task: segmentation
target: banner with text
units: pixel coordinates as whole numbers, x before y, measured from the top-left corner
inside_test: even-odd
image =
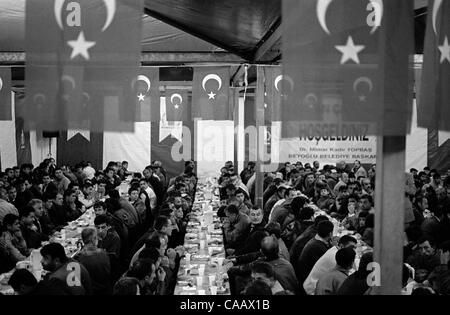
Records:
[[[307,138],[281,139],[279,142],[279,162],[289,162],[293,163],[300,161],[303,163],[311,163],[317,159],[322,165],[327,164],[334,164],[342,160],[348,163],[352,163],[357,160],[364,164],[372,164],[376,163],[376,136],[367,136],[356,139],[345,139],[337,137],[334,139],[315,138],[311,139]]]

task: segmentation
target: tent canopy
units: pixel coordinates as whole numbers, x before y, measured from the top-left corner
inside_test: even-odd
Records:
[[[281,57],[281,10],[282,0],[145,0],[143,23],[142,52],[181,53],[179,52],[216,54],[227,53],[240,58],[231,58],[233,61],[252,62],[278,62]],[[23,52],[25,47],[25,0],[1,0],[0,5],[0,52],[15,53]],[[423,33],[426,10],[427,0],[415,0],[416,16],[416,52],[420,53],[423,46]],[[8,65],[7,59],[3,57],[0,62]],[[228,54],[224,60],[230,59]]]

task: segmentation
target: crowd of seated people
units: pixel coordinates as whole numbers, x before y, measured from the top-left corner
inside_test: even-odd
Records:
[[[11,277],[10,284],[18,294],[38,295],[45,294],[75,294],[91,295],[132,294],[151,295],[173,294],[180,260],[184,253],[184,236],[189,215],[195,195],[197,180],[194,161],[185,162],[184,173],[170,179],[161,162],[155,161],[140,173],[128,172],[128,162],[110,162],[104,170],[96,171],[90,163],[81,163],[72,168],[67,166],[56,166],[54,159],[48,159],[35,168],[30,164],[5,170],[0,177],[0,273],[9,272],[19,262],[28,258],[33,249],[40,250],[45,277],[38,283],[28,270],[18,268]],[[55,233],[84,214],[88,210],[95,212],[94,227],[84,228],[81,233],[81,250],[73,257],[68,257],[63,246],[51,240]],[[71,283],[66,280],[72,267],[80,271],[80,276]],[[127,179],[128,194],[121,195],[118,188]]]
[[[19,262],[29,256],[32,249],[40,248],[46,275],[43,281],[34,282],[24,270],[17,270],[9,282],[19,294],[50,294],[56,290],[61,294],[173,295],[180,261],[184,253],[183,242],[190,211],[195,195],[197,181],[194,162],[186,162],[184,173],[170,179],[161,162],[155,161],[140,173],[130,173],[126,162],[110,162],[103,171],[97,171],[87,162],[72,167],[57,167],[50,158],[36,168],[28,164],[5,170],[0,177],[0,222],[3,230],[0,239],[0,272],[10,271]],[[219,216],[222,222],[226,255],[225,266],[228,271],[231,293],[251,295],[279,294],[286,295],[361,295],[375,293],[367,280],[371,271],[367,267],[374,259],[370,249],[358,258],[359,266],[355,265],[357,244],[374,247],[375,185],[375,165],[364,166],[357,160],[352,166],[344,162],[322,166],[316,161],[312,164],[286,163],[276,172],[264,174],[263,205],[255,206],[255,164],[251,161],[239,175],[231,161],[221,168],[218,180],[220,196]],[[411,169],[405,176],[405,232],[402,294],[450,294],[450,171],[443,175],[426,167],[421,172]],[[81,236],[83,248],[74,258],[67,257],[62,246],[56,243],[40,246],[66,224],[82,215],[88,208],[95,211],[95,228],[84,229]],[[61,281],[67,274],[67,265],[80,264],[80,279],[74,289]],[[128,176],[128,197],[121,196],[117,189]],[[351,233],[335,237],[337,225]]]
[[[375,292],[367,283],[367,265],[373,261],[372,251],[368,249],[359,260],[359,269],[355,263],[357,244],[362,244],[369,249],[374,246],[375,206],[374,202],[375,186],[375,165],[365,167],[357,160],[352,166],[343,161],[333,165],[320,166],[319,161],[312,163],[286,163],[276,172],[264,174],[263,205],[252,206],[255,199],[255,164],[251,161],[238,177],[235,173],[233,163],[228,161],[221,169],[220,179],[221,207],[218,212],[223,222],[228,272],[232,294],[298,294],[302,295],[371,294]],[[419,294],[423,292],[435,294],[450,294],[449,256],[450,252],[450,171],[443,175],[426,167],[420,173],[413,168],[405,174],[405,225],[401,227],[405,232],[404,262],[403,269],[403,294]],[[336,237],[336,224],[341,228],[350,232],[340,238]]]

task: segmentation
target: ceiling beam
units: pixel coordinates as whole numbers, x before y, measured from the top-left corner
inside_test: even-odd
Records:
[[[274,53],[270,54],[269,53],[274,46],[281,43],[282,31],[281,22],[281,18],[279,18],[270,29],[267,33],[258,44],[256,47],[256,50],[254,54],[253,60],[257,62],[258,61],[271,61],[280,55],[282,51],[278,51]]]
[[[234,54],[226,52],[213,52],[215,53],[207,52],[143,52],[140,57],[142,65],[157,65],[161,66],[166,65],[171,66],[175,65],[196,64],[212,64],[216,65],[223,64],[242,64],[245,60]],[[26,61],[26,54],[23,52],[0,52],[0,65],[24,65]]]

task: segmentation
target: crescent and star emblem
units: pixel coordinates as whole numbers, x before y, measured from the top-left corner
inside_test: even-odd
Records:
[[[275,78],[274,83],[275,89],[279,92],[281,92],[279,87],[279,83],[283,80],[287,81],[290,85],[290,90],[293,91],[294,85],[294,83],[291,77],[283,75],[279,75]],[[288,96],[284,94],[281,94],[281,96],[283,96],[285,98]]]
[[[46,98],[44,94],[40,93],[39,93],[35,95],[34,94],[33,100],[36,104],[37,106],[42,105],[46,103]]]
[[[67,45],[68,45],[72,48],[72,52],[70,58],[71,60],[80,55],[85,59],[89,61],[90,57],[88,50],[93,47],[97,43],[94,41],[87,41],[85,38],[84,33],[82,30],[76,40],[67,41]],[[107,15],[105,23],[101,31],[104,32],[111,24],[115,16],[116,12],[116,0],[103,0],[104,4],[106,8]],[[62,20],[62,12],[65,0],[55,0],[54,7],[54,13],[56,21],[61,30],[65,29],[64,28]]]
[[[318,101],[318,99],[316,95],[312,93],[309,93],[304,97],[304,101],[309,108],[313,108]]]
[[[443,44],[438,46],[438,48],[441,53],[440,63],[442,64],[442,63],[447,60],[450,64],[450,46],[447,35],[445,38]],[[435,0],[433,4],[432,15],[432,24],[435,35],[438,37],[437,26],[437,18],[440,8],[442,5],[442,0]]]
[[[359,85],[363,83],[367,84],[369,88],[369,94],[373,89],[373,84],[371,80],[367,77],[360,77],[354,81],[353,85],[353,89],[356,93]],[[362,94],[358,97],[361,102],[365,102],[366,100],[366,95]]]
[[[176,109],[178,109],[181,104],[183,100],[182,96],[180,94],[176,93],[174,93],[170,98],[171,103],[173,104]],[[178,102],[175,103],[174,100],[177,99],[178,99]]]
[[[116,10],[116,0],[103,0],[107,13],[107,17],[104,25],[102,29],[103,33],[111,24],[115,16]],[[56,20],[57,23],[61,30],[65,29],[64,28],[62,21],[62,11],[65,0],[55,0],[54,8],[54,12]]]
[[[71,90],[74,90],[76,86],[75,80],[74,80],[72,76],[68,75],[64,75],[61,77],[61,81],[65,81],[70,83],[71,87]],[[66,101],[70,100],[69,99],[69,94],[65,93],[62,96],[62,98]]]
[[[326,14],[329,6],[333,0],[317,0],[316,12],[319,23],[322,29],[329,35],[332,35],[327,25],[326,18]],[[369,0],[371,3],[375,11],[376,21],[381,22],[384,12],[384,7],[383,0]],[[379,27],[380,23],[375,23],[370,33],[373,34]]]
[[[146,85],[146,92],[144,93],[148,93],[150,90],[151,86],[151,82],[149,78],[147,76],[143,75],[137,75],[139,76],[135,79],[133,81],[131,85],[133,89],[137,81],[143,81]],[[145,96],[142,92],[137,96],[139,101],[144,101],[145,97]]]
[[[217,81],[218,85],[218,87],[217,91],[219,91],[221,89],[222,85],[222,79],[216,74],[207,74],[203,79],[202,83],[202,87],[206,93],[206,84],[209,80],[213,80]],[[209,99],[215,99],[216,94],[211,91],[210,92],[208,95]]]
[[[436,36],[438,35],[437,32],[437,15],[442,4],[442,0],[435,0],[433,4],[432,15],[432,23],[434,32]]]
[[[358,53],[362,51],[366,47],[363,45],[357,45],[353,42],[353,38],[349,36],[345,45],[336,45],[335,47],[341,54],[342,52],[341,64],[345,64],[347,61],[352,60],[357,64],[360,64]],[[327,25],[326,18],[326,14],[329,6],[333,0],[318,0],[317,3],[316,10],[317,18],[321,27],[327,35],[332,35]],[[381,23],[383,17],[384,11],[384,5],[383,0],[369,0],[375,12],[375,22],[369,34],[374,34],[379,27]]]

